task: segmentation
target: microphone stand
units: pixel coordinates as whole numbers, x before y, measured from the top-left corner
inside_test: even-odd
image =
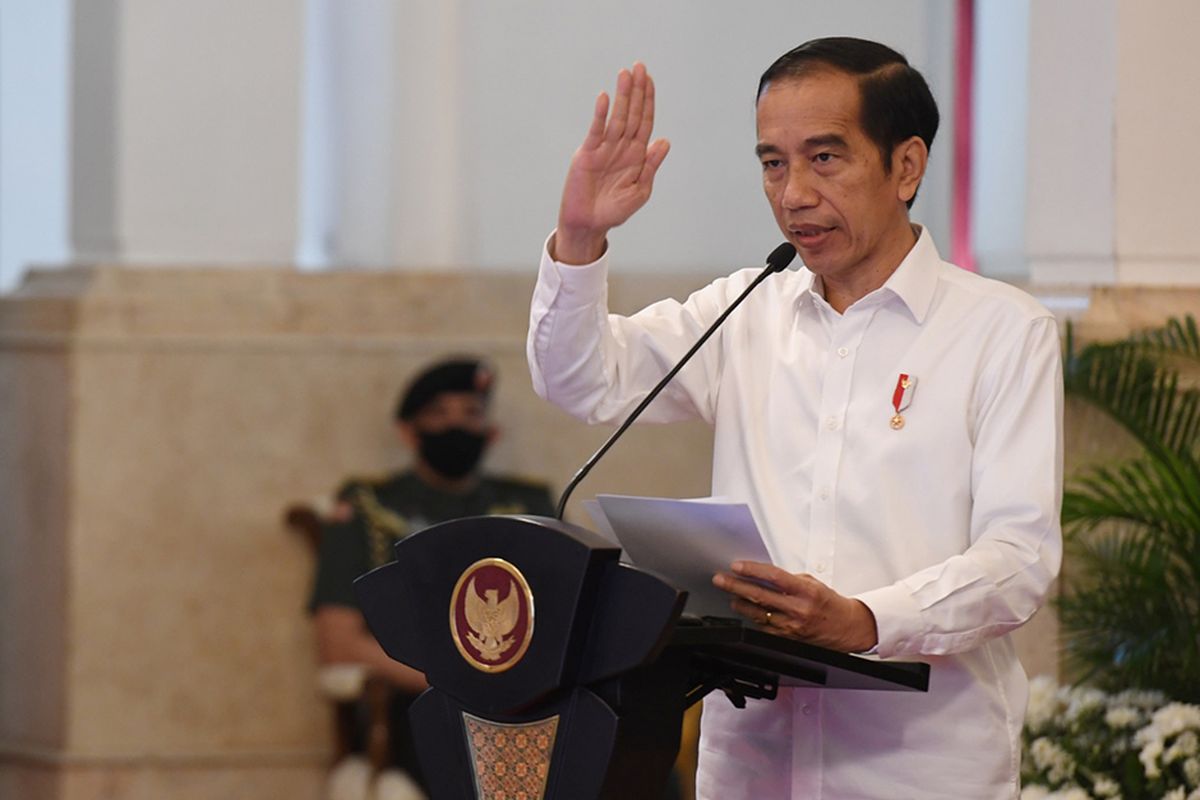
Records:
[[[555,513],[555,518],[562,520],[569,497],[573,491],[617,440],[632,424],[726,319],[758,285],[771,275],[786,268],[794,258],[796,251],[790,243],[784,243],[775,249],[767,258],[767,265],[754,280],[725,310],[675,365],[639,404],[617,429],[583,465],[575,474],[561,495]]]

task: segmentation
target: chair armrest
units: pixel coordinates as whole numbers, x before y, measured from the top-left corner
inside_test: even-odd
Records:
[[[356,700],[362,696],[368,677],[368,670],[365,665],[345,663],[328,665],[320,667],[317,672],[318,687],[323,695],[329,699],[338,702],[344,702]]]

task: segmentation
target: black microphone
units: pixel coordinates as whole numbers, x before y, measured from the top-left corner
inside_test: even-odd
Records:
[[[714,322],[680,360],[660,381],[618,428],[584,464],[575,474],[561,495],[555,513],[557,519],[562,520],[567,502],[571,493],[616,441],[631,425],[725,320],[759,284],[771,275],[783,271],[794,259],[797,251],[792,244],[785,242],[772,251],[766,259],[766,266],[755,279]]]

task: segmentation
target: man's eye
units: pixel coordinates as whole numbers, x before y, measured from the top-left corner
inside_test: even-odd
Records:
[[[783,162],[779,159],[766,159],[762,161],[762,165],[764,169],[774,169],[779,167]]]
[[[828,163],[832,161],[835,157],[832,153],[827,152],[823,152],[817,154],[814,158],[814,160],[820,163]]]

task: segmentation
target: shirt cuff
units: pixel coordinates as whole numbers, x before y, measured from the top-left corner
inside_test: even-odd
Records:
[[[866,605],[875,617],[878,637],[876,645],[871,651],[883,658],[914,654],[920,651],[921,638],[925,632],[919,607],[906,586],[902,582],[852,596]]]
[[[555,261],[549,254],[549,244],[554,235],[553,231],[544,243],[539,282],[554,287],[556,296],[555,305],[563,309],[590,306],[605,295],[607,285],[608,249],[595,261],[585,265],[570,265]]]

